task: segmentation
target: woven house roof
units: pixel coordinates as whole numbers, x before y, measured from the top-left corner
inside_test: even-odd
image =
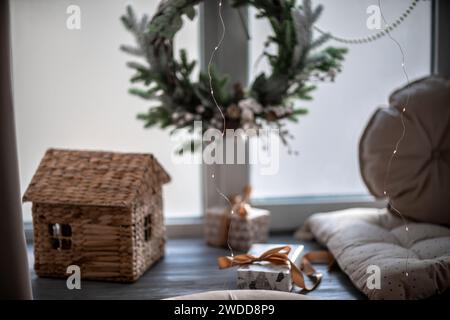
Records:
[[[69,150],[49,149],[43,158],[28,188],[23,197],[23,201],[54,204],[89,205],[102,206],[129,207],[136,201],[141,190],[146,184],[155,185],[160,185],[170,181],[170,177],[155,158],[150,154],[140,154]],[[143,181],[147,179],[152,181]]]

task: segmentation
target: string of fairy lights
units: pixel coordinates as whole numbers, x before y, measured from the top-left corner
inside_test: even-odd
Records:
[[[406,70],[405,55],[404,51],[401,45],[391,34],[397,27],[401,25],[417,6],[419,0],[412,0],[410,4],[398,18],[393,22],[389,24],[384,15],[382,9],[381,0],[378,0],[378,7],[380,10],[381,17],[385,26],[383,29],[374,34],[360,38],[352,38],[354,39],[340,37],[327,32],[316,26],[314,26],[315,30],[322,34],[328,34],[330,38],[338,42],[351,45],[358,44],[366,44],[377,40],[387,35],[395,44],[398,48],[401,55],[401,67],[407,83],[408,87],[410,83],[410,79]],[[410,92],[408,91],[406,101],[400,112],[400,117],[402,129],[401,135],[395,144],[392,152],[389,158],[383,183],[383,193],[387,200],[388,205],[393,212],[401,218],[405,228],[407,242],[409,242],[408,225],[406,220],[400,211],[395,207],[388,191],[387,186],[389,179],[392,165],[401,143],[404,139],[406,134],[405,115],[410,98]],[[405,277],[409,276],[408,270],[409,256],[408,251],[405,262]]]
[[[387,189],[387,185],[390,175],[392,163],[398,151],[400,145],[404,138],[406,134],[405,115],[410,98],[410,91],[406,91],[408,92],[405,104],[404,104],[400,114],[401,123],[402,127],[402,131],[400,136],[396,143],[388,161],[387,168],[385,175],[383,187],[383,192],[388,200],[388,204],[392,211],[393,211],[402,219],[405,229],[407,241],[409,242],[409,237],[408,233],[409,229],[406,221],[404,217],[400,211],[393,205],[393,202]],[[388,30],[387,33],[390,39],[395,43],[398,48],[401,55],[401,65],[408,87],[410,83],[410,79],[406,70],[405,55],[404,51],[400,43],[391,35],[391,31]],[[409,276],[408,269],[409,255],[408,250],[406,254],[405,269],[405,276],[408,277]],[[378,5],[380,9],[381,17],[384,23],[387,24],[385,17],[383,13],[381,4],[381,0],[378,0]]]
[[[397,46],[401,55],[401,65],[407,84],[411,83],[406,69],[405,54],[401,45],[391,34],[393,30],[400,26],[416,7],[420,0],[412,0],[410,4],[400,16],[392,23],[388,24],[382,10],[381,0],[378,0],[378,5],[381,17],[385,26],[382,30],[372,35],[353,39],[336,36],[329,33],[314,25],[315,30],[322,34],[327,34],[335,41],[351,45],[358,44],[366,44],[377,40],[387,35]],[[409,229],[406,220],[400,211],[395,207],[388,191],[387,186],[390,175],[392,164],[398,152],[401,143],[404,139],[406,134],[405,115],[410,98],[409,91],[406,100],[406,101],[400,113],[402,131],[400,136],[396,143],[388,161],[383,186],[383,191],[384,195],[387,199],[389,207],[401,218],[404,225],[407,236],[407,242],[409,238],[408,233]],[[217,52],[222,46],[226,32],[226,28],[222,14],[222,10],[223,4],[222,0],[218,0],[218,15],[221,23],[222,31],[219,41],[212,51],[207,67],[208,71],[210,89],[211,97],[223,120],[222,137],[225,137],[226,120],[221,107],[217,101],[214,92],[212,80],[211,70],[214,59]],[[230,199],[216,186],[216,190],[220,196],[224,198],[230,206],[232,216],[234,213]],[[409,256],[407,252],[405,267],[405,276],[408,277],[408,266]],[[227,245],[233,257],[234,253],[229,241],[228,236]],[[210,178],[215,179],[215,173],[212,173]]]
[[[224,20],[222,14],[222,9],[223,5],[222,0],[219,0],[218,5],[218,15],[221,23],[222,31],[220,38],[217,44],[214,48],[210,56],[207,68],[209,80],[210,89],[210,93],[213,101],[216,107],[219,111],[223,121],[222,136],[223,137],[225,136],[226,128],[226,119],[222,110],[222,109],[218,103],[214,93],[211,70],[214,59],[217,52],[221,47],[223,43],[225,36],[226,32],[226,28]],[[232,216],[234,214],[233,207],[231,202],[227,195],[225,195],[216,185],[216,191],[228,204],[230,206],[231,214]],[[229,235],[228,231],[227,240],[227,245],[230,252],[231,257],[235,256],[234,255],[234,251],[230,243]],[[215,179],[215,173],[210,174],[212,179]],[[232,219],[229,226],[230,229],[232,226]]]
[[[410,79],[406,70],[405,55],[404,51],[401,45],[391,34],[393,30],[400,26],[416,7],[419,1],[420,0],[412,0],[410,4],[404,12],[392,23],[388,24],[382,9],[381,0],[378,0],[378,7],[380,10],[381,17],[385,26],[384,28],[375,34],[360,38],[353,38],[353,39],[336,36],[322,30],[321,28],[314,26],[315,30],[322,34],[328,34],[330,38],[338,42],[351,45],[358,44],[366,44],[377,40],[387,35],[395,44],[398,48],[401,55],[401,67],[407,83],[408,87],[410,83]],[[383,193],[387,200],[389,208],[400,217],[404,225],[406,234],[406,239],[409,243],[409,237],[408,233],[409,229],[406,220],[400,211],[395,207],[388,191],[387,186],[390,176],[392,164],[398,152],[401,143],[404,139],[406,134],[405,115],[410,98],[410,94],[408,90],[406,101],[400,112],[400,117],[402,129],[401,135],[395,144],[392,152],[389,158],[383,183]],[[405,263],[405,277],[409,276],[408,270],[409,256],[408,251],[407,253]]]
[[[410,83],[410,79],[406,70],[405,55],[404,51],[401,45],[391,34],[393,30],[400,26],[416,7],[419,1],[420,0],[412,0],[410,4],[400,16],[392,23],[388,24],[382,10],[381,0],[378,0],[378,7],[380,10],[380,14],[385,26],[384,28],[375,34],[360,38],[353,38],[353,39],[336,36],[322,30],[321,28],[314,26],[315,30],[322,34],[328,34],[330,38],[338,42],[351,45],[358,44],[366,44],[377,40],[387,35],[395,44],[398,48],[401,55],[401,67],[407,83],[408,87]],[[383,193],[386,198],[391,211],[398,215],[404,224],[406,235],[406,239],[409,243],[408,226],[407,221],[399,210],[395,207],[388,191],[387,186],[390,176],[392,164],[398,152],[401,143],[405,137],[406,133],[405,115],[410,98],[409,90],[406,101],[400,113],[400,118],[402,127],[402,131],[400,137],[396,142],[388,161],[383,184]],[[409,256],[408,251],[407,253],[405,263],[405,277],[409,276],[408,270]]]
[[[225,37],[226,29],[222,14],[222,0],[219,0],[218,7],[218,12],[219,18],[221,23],[222,31],[220,38],[217,44],[214,48],[210,56],[210,57],[207,68],[209,79],[210,90],[211,96],[215,105],[219,111],[223,120],[222,137],[223,137],[225,133],[226,121],[225,117],[221,108],[218,103],[214,94],[214,90],[213,88],[211,70],[213,61],[215,57],[216,53],[220,48],[221,47]]]

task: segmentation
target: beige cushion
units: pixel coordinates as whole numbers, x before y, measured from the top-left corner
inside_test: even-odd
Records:
[[[327,213],[319,213],[311,216],[297,235],[307,235],[311,232],[318,241],[327,246],[336,259],[338,264],[356,286],[371,299],[422,299],[441,293],[450,286],[450,229],[443,226],[408,221],[408,233],[400,219],[391,214],[385,209],[379,209],[351,209]],[[371,265],[379,266],[381,273],[381,289],[369,289],[367,285],[367,279],[370,274],[367,269]],[[407,267],[405,260],[409,257]],[[407,269],[408,277],[404,274]]]
[[[386,188],[390,196],[392,204],[405,216],[418,221],[450,225],[450,80],[437,77],[428,77],[396,91],[391,95],[389,101],[391,107],[378,109],[369,121],[360,141],[360,167],[362,176],[371,193],[377,197],[383,197],[384,185],[389,158],[392,154],[395,145],[402,133],[401,111],[406,104],[407,108],[405,115],[406,134],[393,161],[388,179],[386,181]]]
[[[308,300],[312,299],[305,296],[306,295],[278,291],[264,290],[225,290],[221,291],[211,291],[194,294],[174,297],[167,300]]]

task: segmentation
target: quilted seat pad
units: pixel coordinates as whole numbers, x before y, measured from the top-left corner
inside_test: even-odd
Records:
[[[312,235],[331,251],[340,267],[350,278],[354,285],[371,299],[424,299],[443,292],[450,286],[450,229],[442,226],[405,220],[393,215],[385,209],[355,208],[340,211],[315,214],[308,218],[302,228],[296,234],[297,238],[303,239]],[[373,288],[373,272],[370,266],[377,266],[380,271],[380,288]]]

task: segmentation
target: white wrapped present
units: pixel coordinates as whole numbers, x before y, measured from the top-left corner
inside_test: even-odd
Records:
[[[293,282],[291,275],[291,268],[289,264],[276,264],[266,261],[259,261],[241,266],[237,271],[237,285],[239,289],[254,289],[275,290],[289,292],[292,290]],[[280,247],[285,245],[275,244],[253,244],[248,252],[249,255],[257,257],[271,249]],[[288,255],[289,260],[298,266],[300,261],[300,257],[303,250],[303,245],[288,245],[291,249]]]

